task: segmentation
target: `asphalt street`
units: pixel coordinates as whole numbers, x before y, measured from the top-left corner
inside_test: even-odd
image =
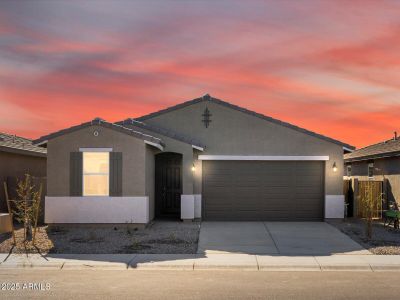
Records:
[[[241,271],[160,271],[116,270],[36,270],[22,269],[20,270],[0,270],[0,280],[1,286],[0,299],[147,299],[315,299],[399,299],[399,294],[396,282],[399,273],[395,272],[267,272]]]

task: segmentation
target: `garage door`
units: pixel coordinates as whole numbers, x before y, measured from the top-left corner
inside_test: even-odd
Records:
[[[209,220],[253,221],[260,220],[305,221],[319,221],[323,219],[324,195],[324,163],[317,161],[302,161],[298,162],[288,161],[203,161],[203,219]]]

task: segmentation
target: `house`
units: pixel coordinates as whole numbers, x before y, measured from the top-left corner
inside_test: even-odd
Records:
[[[400,139],[396,132],[393,138],[385,141],[362,148],[350,153],[344,155],[345,168],[345,178],[352,180],[365,181],[369,180],[380,181],[382,182],[383,193],[385,194],[384,199],[386,201],[384,209],[393,203],[400,204]]]
[[[231,104],[206,95],[190,101],[134,119],[130,118],[112,124],[100,118],[44,136],[34,142],[40,145],[48,145],[48,185],[45,218],[47,223],[126,223],[145,224],[155,218],[173,218],[187,220],[199,218],[206,220],[282,220],[299,221],[322,220],[326,218],[342,218],[344,209],[343,182],[343,151],[354,147],[336,140]]]
[[[7,206],[4,189],[4,182],[7,183],[12,195],[15,188],[16,179],[22,179],[27,174],[37,177],[46,177],[46,155],[47,149],[33,145],[32,140],[17,136],[0,132],[0,212],[7,212]]]

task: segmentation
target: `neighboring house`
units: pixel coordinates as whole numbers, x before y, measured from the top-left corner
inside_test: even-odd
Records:
[[[359,149],[351,153],[345,154],[344,158],[345,164],[345,178],[352,179],[356,179],[360,181],[367,180],[374,180],[384,182],[383,191],[388,204],[395,202],[400,204],[400,139],[395,132],[394,138],[386,141]]]
[[[338,141],[205,95],[201,97],[139,118],[110,123],[98,118],[92,121],[41,137],[35,143],[48,146],[48,183],[45,220],[49,223],[147,223],[154,218],[170,218],[216,220],[294,220],[298,221],[321,220],[325,218],[342,218],[344,213],[343,178],[343,151],[354,147]]]
[[[47,149],[32,144],[32,140],[0,132],[0,208],[1,212],[7,212],[7,206],[5,198],[4,186],[4,182],[15,189],[15,185],[16,179],[22,179],[26,173],[36,177],[46,177],[46,155]],[[15,191],[11,190],[10,189],[9,194],[15,194]]]

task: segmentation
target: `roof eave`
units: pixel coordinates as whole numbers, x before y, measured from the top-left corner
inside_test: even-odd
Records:
[[[346,163],[351,162],[362,161],[376,159],[381,159],[385,158],[396,157],[400,156],[400,151],[394,151],[396,152],[392,152],[377,154],[364,156],[348,158],[344,158],[344,162]]]
[[[161,139],[124,127],[118,124],[107,122],[103,120],[97,118],[89,122],[82,123],[82,124],[70,127],[41,137],[33,141],[33,144],[38,145],[42,145],[46,143],[50,140],[56,138],[65,134],[69,133],[92,126],[99,126],[110,129],[115,130],[119,132],[127,134],[134,137],[140,138],[144,140],[164,146],[164,144]]]
[[[47,157],[47,154],[42,152],[30,151],[30,150],[15,148],[3,146],[0,146],[0,152],[6,152],[11,153],[24,155],[28,156],[43,157]]]

